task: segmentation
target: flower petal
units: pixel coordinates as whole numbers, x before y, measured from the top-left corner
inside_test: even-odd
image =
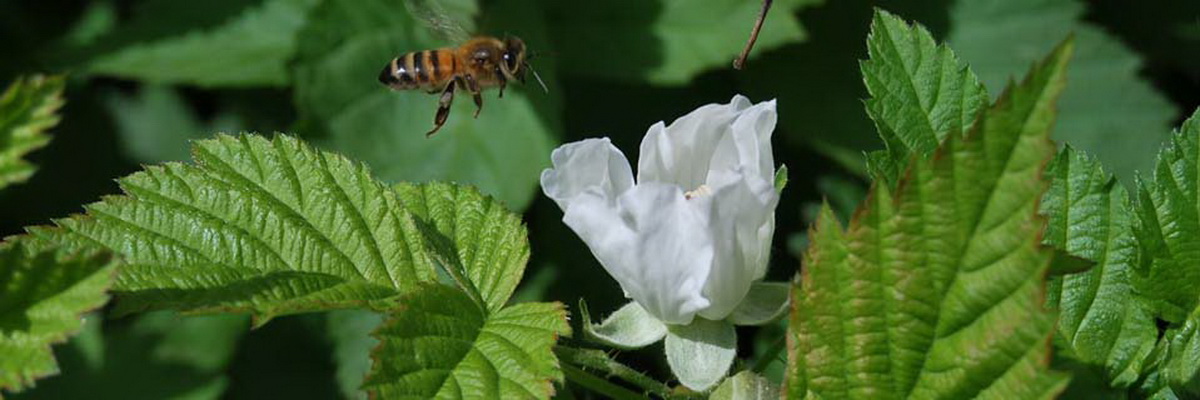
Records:
[[[599,324],[592,324],[585,306],[580,308],[584,316],[584,333],[595,339],[614,347],[624,349],[635,349],[647,346],[663,339],[667,332],[667,326],[652,316],[636,302],[630,302],[606,318]]]
[[[736,325],[763,325],[776,319],[787,310],[790,299],[790,284],[786,282],[755,282],[741,303],[729,316],[727,321]]]
[[[726,136],[714,152],[708,169],[713,172],[722,171],[741,170],[768,182],[773,181],[775,170],[771,140],[777,122],[776,103],[774,99],[756,104],[741,111],[730,127],[732,134]],[[706,182],[710,187],[715,184],[711,176]]]
[[[725,377],[736,355],[736,333],[732,324],[698,318],[689,325],[671,326],[665,341],[665,348],[668,364],[683,385],[693,390],[703,392]]]
[[[628,297],[638,302],[647,312],[665,323],[688,324],[696,312],[708,306],[710,302],[701,294],[713,261],[713,246],[706,213],[689,205],[679,187],[654,183],[637,185],[620,196],[615,203],[596,193],[585,192],[575,197],[564,216],[564,222],[580,236],[605,269],[616,279]]]
[[[703,293],[710,302],[710,306],[699,313],[702,317],[715,320],[725,319],[742,301],[750,289],[752,283],[763,278],[767,269],[774,228],[774,214],[778,201],[778,195],[770,181],[763,181],[756,176],[741,171],[740,177],[715,188],[711,196],[694,200],[710,201],[710,228],[714,241],[716,259],[707,279]]]
[[[544,170],[541,176],[541,183],[544,193],[556,202],[564,211],[568,209],[572,199],[584,192],[591,191],[614,201],[619,196],[633,186],[633,177],[629,162],[620,150],[611,144],[608,138],[588,139],[563,145],[553,151],[551,156],[553,168]]]
[[[638,183],[651,182],[673,183],[688,190],[696,188],[705,183],[713,156],[722,139],[732,135],[732,124],[736,121],[743,110],[751,107],[750,100],[740,95],[734,97],[729,104],[710,104],[703,106],[684,116],[677,119],[667,126],[660,122],[651,127],[641,143],[637,179]]]

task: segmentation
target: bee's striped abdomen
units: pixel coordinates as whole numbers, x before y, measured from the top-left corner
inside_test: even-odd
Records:
[[[401,90],[421,88],[426,89],[437,89],[453,78],[457,64],[452,51],[441,49],[406,53],[392,60],[381,72],[379,76],[380,82],[394,89]]]

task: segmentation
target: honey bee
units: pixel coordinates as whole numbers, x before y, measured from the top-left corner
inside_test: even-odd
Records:
[[[475,118],[479,115],[483,105],[482,90],[498,86],[500,99],[508,82],[513,80],[524,83],[526,71],[531,72],[545,91],[545,84],[528,63],[530,56],[523,41],[516,37],[497,38],[488,36],[473,37],[457,48],[445,48],[405,53],[391,60],[380,73],[378,79],[381,83],[395,90],[424,90],[432,94],[440,93],[433,129],[427,133],[427,137],[438,131],[446,122],[456,90],[464,90],[472,95],[476,107]]]

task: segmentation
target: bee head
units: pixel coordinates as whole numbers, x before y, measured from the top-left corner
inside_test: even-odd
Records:
[[[526,63],[526,47],[523,41],[519,38],[512,36],[504,39],[505,49],[503,55],[503,72],[511,78],[513,78],[523,83],[524,79]]]
[[[528,53],[525,44],[521,39],[514,36],[504,38],[505,48],[503,56],[503,63],[502,67],[503,71],[510,79],[514,79],[524,84],[526,71],[531,71],[543,89],[548,92],[548,90],[538,74],[528,65],[528,60],[532,58],[532,54]]]

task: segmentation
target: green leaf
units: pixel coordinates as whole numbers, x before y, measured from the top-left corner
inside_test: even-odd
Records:
[[[1200,212],[1196,211],[1200,200],[1200,112],[1198,109],[1172,137],[1171,143],[1161,152],[1151,182],[1141,181],[1135,206],[1139,218],[1135,230],[1142,251],[1141,263],[1133,281],[1138,293],[1152,305],[1155,315],[1171,323],[1160,341],[1155,368],[1151,373],[1157,375],[1157,385],[1163,391],[1200,395],[1200,338],[1197,332],[1200,325],[1200,296],[1197,292],[1194,283],[1200,280]]]
[[[552,381],[562,381],[562,374],[552,348],[559,335],[570,335],[566,311],[561,303],[527,303],[510,306],[491,314],[475,307],[462,292],[440,285],[430,285],[400,300],[403,310],[392,314],[374,334],[381,344],[372,352],[374,363],[363,387],[375,398],[548,398],[554,393]]]
[[[778,387],[773,383],[768,380],[749,371],[743,371],[725,380],[709,397],[710,400],[758,400],[779,399],[780,395]]]
[[[1096,262],[1090,270],[1052,278],[1048,286],[1048,303],[1057,307],[1059,313],[1058,330],[1061,342],[1068,346],[1076,359],[1103,367],[1109,384],[1115,387],[1127,387],[1139,378],[1143,365],[1154,346],[1158,333],[1151,314],[1135,296],[1130,280],[1135,267],[1138,248],[1133,233],[1134,216],[1127,192],[1116,179],[1102,170],[1099,162],[1067,146],[1047,167],[1045,173],[1051,180],[1051,184],[1042,200],[1041,211],[1048,219],[1043,243],[1072,256]]]
[[[729,68],[744,46],[761,7],[761,1],[726,0],[710,1],[702,5],[682,0],[626,0],[594,2],[547,2],[547,12],[551,17],[551,31],[561,55],[564,72],[589,77],[670,85],[683,85],[702,72],[718,68]],[[804,40],[807,35],[794,14],[800,9],[821,3],[821,0],[776,0],[764,24],[752,55]]]
[[[100,398],[141,399],[219,399],[229,384],[225,371],[233,359],[239,340],[248,328],[248,318],[238,315],[222,315],[183,317],[171,312],[154,312],[133,318],[107,321],[102,331],[100,315],[90,316],[83,332],[74,338],[69,345],[60,347],[57,352],[63,373],[39,383],[38,388],[22,393],[17,399],[77,399]]]
[[[522,278],[530,253],[527,233],[520,216],[508,210],[504,205],[474,188],[445,183],[411,184],[403,183],[394,187],[406,210],[421,222],[432,227],[453,246],[457,263],[465,269],[467,277],[479,292],[490,311],[497,311],[504,306]]]
[[[689,325],[670,325],[664,343],[664,347],[668,364],[682,385],[692,390],[702,392],[708,390],[726,376],[736,356],[737,350],[737,336],[733,324],[723,321],[713,321],[697,317]]]
[[[60,77],[33,76],[25,78],[20,78],[9,86],[0,96],[0,188],[27,180],[37,169],[21,158],[26,154],[42,147],[49,143],[50,137],[43,132],[58,124],[60,118],[57,113],[64,103],[62,96],[65,81]]]
[[[892,161],[874,160],[871,165],[890,182],[895,182],[901,173],[900,169],[911,153],[926,156],[932,154],[942,140],[951,135],[961,136],[971,129],[979,113],[986,105],[988,93],[971,70],[961,63],[950,48],[936,43],[930,33],[920,25],[910,25],[900,18],[885,11],[876,10],[867,40],[868,58],[860,64],[865,85],[872,97],[866,101],[866,108],[887,148],[886,153],[892,157]]]
[[[1152,168],[1154,154],[1168,134],[1176,111],[1169,101],[1146,81],[1140,78],[1141,60],[1117,38],[1105,33],[1103,29],[1082,21],[1085,10],[1083,2],[1058,0],[962,1],[951,9],[949,42],[963,60],[968,61],[987,87],[999,87],[1067,35],[1074,34],[1078,50],[1069,70],[1073,84],[1063,93],[1058,121],[1054,129],[1054,138],[1095,156],[1123,182],[1132,183],[1136,171],[1147,171]]]
[[[143,85],[135,95],[112,93],[107,96],[106,103],[115,123],[124,154],[131,159],[141,163],[155,163],[169,161],[183,161],[189,158],[190,141],[209,137],[212,132],[239,132],[241,124],[232,114],[219,113],[211,123],[202,122],[179,93],[170,87],[158,85]]]
[[[293,138],[279,136],[270,140],[255,135],[223,136],[195,143],[195,165],[171,163],[153,167],[118,180],[127,196],[111,197],[85,207],[89,214],[57,221],[61,229],[33,229],[35,235],[61,242],[101,244],[125,258],[114,289],[120,310],[130,311],[168,309],[194,312],[245,311],[255,313],[259,325],[275,315],[340,308],[389,308],[394,297],[436,277],[419,229],[392,188],[372,178],[366,168],[336,155],[318,151]]]
[[[380,342],[370,335],[383,321],[383,315],[374,312],[358,310],[338,310],[327,313],[327,324],[326,331],[333,348],[333,358],[336,365],[336,375],[339,388],[346,399],[368,399],[366,392],[360,389],[364,379],[371,366],[370,351]]]
[[[1050,398],[1066,387],[1067,376],[1049,370],[1049,338],[1054,328],[1053,314],[1043,308],[1044,276],[1054,253],[1040,244],[1044,223],[1037,213],[1038,201],[1045,189],[1040,170],[1055,150],[1048,138],[1054,116],[1053,105],[1065,82],[1064,71],[1073,45],[1069,40],[1031,71],[1024,82],[1006,91],[966,138],[949,134],[930,159],[913,158],[895,190],[878,182],[845,231],[828,207],[824,207],[811,234],[800,285],[793,291],[793,310],[789,336],[789,369],[785,389],[791,398]]]
[[[630,302],[611,314],[598,324],[593,324],[585,303],[581,299],[580,308],[583,319],[583,328],[587,337],[610,346],[621,349],[638,349],[655,343],[663,339],[668,334],[668,326],[652,316],[636,302]]]
[[[106,292],[112,280],[114,267],[109,254],[93,250],[71,251],[63,249],[35,250],[19,239],[0,246],[0,355],[0,390],[17,391],[33,386],[33,380],[59,372],[50,345],[64,341],[80,329],[83,323],[83,314],[104,304],[108,299]]]
[[[516,210],[524,209],[534,196],[540,172],[547,166],[553,141],[550,133],[558,130],[556,105],[535,106],[534,97],[547,96],[538,89],[517,84],[509,85],[503,98],[497,99],[497,90],[484,91],[484,106],[477,119],[472,117],[475,107],[469,95],[460,92],[445,126],[430,139],[424,135],[432,128],[438,97],[418,90],[394,92],[376,81],[379,71],[393,58],[403,53],[437,48],[457,44],[435,41],[423,24],[417,24],[409,15],[402,1],[380,0],[327,0],[314,10],[313,19],[301,35],[301,46],[296,65],[295,100],[305,127],[322,136],[322,144],[370,164],[381,179],[391,182],[452,181],[476,186]],[[546,51],[531,41],[530,49]],[[557,83],[552,80],[547,85],[555,89]]]
[[[1200,297],[1189,283],[1200,282],[1200,233],[1200,212],[1196,209],[1200,201],[1200,116],[1199,109],[1172,138],[1171,143],[1161,152],[1151,182],[1140,181],[1136,208],[1140,219],[1136,231],[1144,253],[1142,270],[1137,283],[1143,294],[1154,303],[1156,313],[1168,321],[1178,323],[1200,305]]]
[[[160,37],[150,41],[133,43],[119,49],[96,56],[87,64],[87,72],[159,83],[246,87],[251,86],[282,86],[290,82],[287,66],[298,45],[297,32],[304,26],[308,13],[319,0],[263,0],[260,5],[245,8],[239,14],[217,26],[167,37]]]

